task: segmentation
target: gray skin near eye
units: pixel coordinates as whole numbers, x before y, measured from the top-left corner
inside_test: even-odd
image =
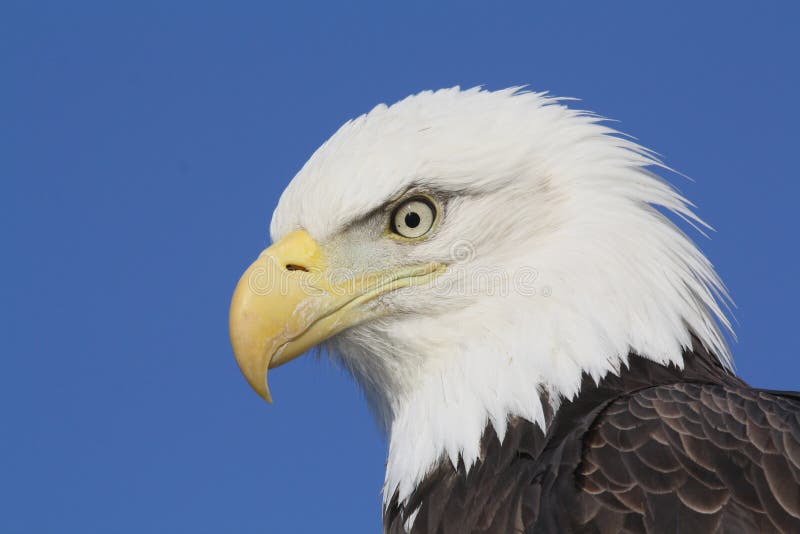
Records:
[[[427,202],[419,199],[411,199],[396,209],[393,215],[393,228],[400,236],[413,239],[425,235],[432,227],[435,220],[436,214],[433,207]]]

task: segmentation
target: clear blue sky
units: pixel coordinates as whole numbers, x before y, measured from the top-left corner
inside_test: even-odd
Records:
[[[663,155],[668,163],[696,180],[671,177],[718,232],[700,244],[718,268],[736,300],[739,340],[733,349],[741,376],[761,387],[800,389],[797,312],[799,294],[797,237],[800,51],[796,2],[659,2],[569,2],[566,8],[547,2],[360,3],[246,2],[39,2],[5,1],[0,8],[0,206],[2,237],[2,371],[0,375],[0,532],[252,532],[377,532],[385,446],[354,384],[331,364],[304,357],[270,375],[275,404],[263,404],[240,377],[227,340],[227,304],[239,273],[267,242],[267,223],[282,189],[314,149],[347,118],[422,89],[482,84],[495,89],[519,83],[582,99],[579,105],[620,121],[618,126]]]

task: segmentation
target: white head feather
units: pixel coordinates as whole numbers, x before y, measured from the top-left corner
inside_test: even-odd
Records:
[[[682,353],[694,335],[728,367],[730,353],[717,325],[731,328],[718,303],[728,297],[711,264],[684,234],[656,209],[662,209],[703,227],[688,201],[647,169],[663,167],[652,153],[605,125],[599,116],[565,107],[559,99],[514,88],[494,92],[456,88],[414,95],[389,107],[382,105],[342,126],[308,161],[285,191],[271,221],[272,240],[302,227],[334,257],[339,267],[362,272],[411,262],[444,261],[451,266],[434,286],[396,291],[375,302],[390,314],[345,331],[333,339],[332,352],[360,383],[375,414],[390,434],[384,499],[398,490],[401,503],[434,465],[447,458],[456,465],[460,455],[468,469],[478,459],[481,434],[490,422],[502,440],[508,417],[519,416],[544,426],[542,391],[554,402],[577,395],[583,372],[598,380],[609,372],[617,373],[631,351],[663,364],[683,365]],[[444,213],[433,237],[418,243],[398,243],[375,231],[385,215],[374,210],[407,191],[422,189],[443,197]]]

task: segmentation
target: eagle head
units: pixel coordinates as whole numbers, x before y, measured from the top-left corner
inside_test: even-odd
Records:
[[[670,212],[700,228],[705,225],[691,212],[691,204],[651,171],[664,167],[652,153],[606,125],[598,115],[568,108],[561,99],[513,88],[499,91],[451,89],[413,95],[391,106],[381,105],[344,125],[315,152],[286,188],[274,213],[270,229],[272,243],[241,276],[229,311],[231,340],[239,366],[252,387],[269,401],[266,372],[321,344],[354,376],[390,440],[384,498],[398,492],[401,501],[440,460],[463,461],[467,469],[478,459],[481,434],[489,423],[502,440],[509,417],[521,417],[544,427],[545,407],[576,396],[584,374],[597,380],[620,369],[632,352],[663,364],[683,365],[682,354],[694,336],[726,366],[730,356],[718,325],[729,326],[719,305],[726,293],[708,260],[667,217]]]

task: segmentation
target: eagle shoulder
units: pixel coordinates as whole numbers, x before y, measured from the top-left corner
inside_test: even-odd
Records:
[[[578,514],[576,526],[604,531],[661,532],[800,532],[800,398],[730,385],[679,383],[643,389],[610,402],[583,438],[584,450],[576,474]]]

